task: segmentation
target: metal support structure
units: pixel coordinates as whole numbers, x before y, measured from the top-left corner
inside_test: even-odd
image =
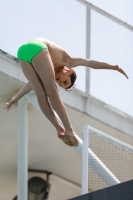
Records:
[[[88,168],[89,162],[88,155],[89,157],[88,148],[89,128],[88,126],[84,126],[82,131],[83,141],[82,156],[82,194],[84,194],[88,193]]]
[[[27,102],[25,97],[24,97],[20,99],[18,103],[19,117],[18,140],[18,200],[27,200],[28,193],[27,190],[28,171],[28,134],[27,117]]]
[[[91,24],[91,10],[90,8],[86,6],[86,58],[89,59],[90,59],[90,47],[91,37],[90,39],[91,35],[91,28],[90,30]],[[86,67],[86,93],[89,94],[90,94],[90,68],[88,67]]]
[[[88,152],[89,164],[94,170],[102,179],[108,186],[110,186],[120,183],[120,182],[115,176],[102,162],[91,150],[92,149],[88,149]],[[31,94],[27,94],[26,97],[27,98],[29,102],[31,102],[34,107],[44,116],[38,104],[36,96]],[[77,147],[73,147],[77,153],[81,156],[82,156],[83,142],[80,137],[78,137],[79,145]],[[59,122],[59,123],[63,124],[62,123],[60,119],[56,113],[57,118]]]

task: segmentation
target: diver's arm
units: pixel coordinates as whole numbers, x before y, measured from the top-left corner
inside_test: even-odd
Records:
[[[122,68],[121,69],[119,65],[113,65],[105,62],[101,62],[99,61],[93,60],[82,58],[75,57],[71,57],[68,62],[69,64],[69,68],[73,68],[79,66],[84,66],[89,67],[95,69],[105,69],[112,70],[116,70],[121,73],[128,78],[128,77],[124,70]]]

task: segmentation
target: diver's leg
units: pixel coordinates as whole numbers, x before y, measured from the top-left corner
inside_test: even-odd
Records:
[[[30,63],[26,62],[21,60],[22,61],[19,61],[23,72],[26,77],[30,83],[36,94],[38,101],[40,107],[43,113],[55,127],[57,131],[58,137],[63,140],[63,142],[69,145],[69,146],[73,146],[69,138],[64,138],[63,133],[64,135],[64,128],[59,124],[52,108],[51,107],[50,103],[48,101],[47,95],[43,85],[41,81],[33,67]]]
[[[69,120],[65,107],[61,99],[60,98],[55,86],[55,76],[54,67],[52,62],[51,57],[48,51],[46,50],[42,50],[32,59],[32,63],[34,68],[37,73],[43,84],[47,94],[50,100],[51,104],[53,108],[56,112],[62,121],[65,128],[65,132],[66,138],[70,138],[70,139],[75,146],[78,146],[78,140]]]

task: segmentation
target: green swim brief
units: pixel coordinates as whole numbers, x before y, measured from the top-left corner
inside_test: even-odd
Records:
[[[29,41],[25,43],[21,46],[20,47],[18,50],[17,54],[17,58],[20,60],[25,60],[23,61],[29,62],[31,63],[33,58],[43,49],[48,49],[47,45],[40,41],[34,40],[30,40],[32,41]]]

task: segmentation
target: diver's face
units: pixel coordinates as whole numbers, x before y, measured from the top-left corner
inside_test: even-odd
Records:
[[[71,83],[71,80],[69,76],[72,72],[72,70],[70,69],[64,69],[59,72],[55,74],[55,78],[57,83],[62,87],[65,89],[69,87],[70,87]]]

